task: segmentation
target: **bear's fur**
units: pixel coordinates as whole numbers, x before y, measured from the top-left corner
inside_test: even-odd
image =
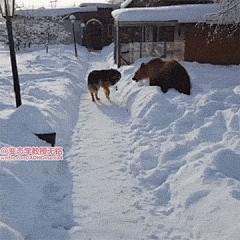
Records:
[[[151,86],[157,86],[161,87],[161,90],[165,93],[169,90],[167,89],[173,88],[180,92],[185,94],[190,95],[191,91],[191,85],[190,78],[186,70],[180,63],[175,60],[169,61],[163,61],[163,60],[159,58],[154,58],[156,59],[153,59],[147,63],[142,63],[140,67],[136,73],[135,74],[133,78],[136,82],[140,81],[144,79],[149,79],[150,85]]]

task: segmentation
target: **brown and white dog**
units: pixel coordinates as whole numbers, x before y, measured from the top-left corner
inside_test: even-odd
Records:
[[[121,74],[118,70],[112,69],[107,69],[105,70],[95,70],[91,72],[90,73],[88,76],[88,88],[90,92],[92,97],[92,101],[95,102],[95,99],[99,101],[100,99],[98,96],[98,92],[101,86],[103,88],[107,99],[110,99],[109,94],[110,96],[110,91],[109,87],[110,87],[117,83],[121,78]]]

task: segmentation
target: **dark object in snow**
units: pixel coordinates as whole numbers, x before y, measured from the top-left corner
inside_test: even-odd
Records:
[[[169,90],[167,89],[173,88],[180,92],[185,94],[190,95],[191,85],[190,78],[185,68],[179,63],[175,60],[169,61],[164,61],[159,58],[154,58],[156,59],[153,59],[147,63],[142,63],[140,67],[133,77],[133,80],[137,82],[144,79],[149,78],[150,82],[150,86],[157,86],[161,87],[162,92],[165,93]]]
[[[118,70],[112,69],[108,69],[106,70],[95,70],[90,73],[88,77],[88,88],[90,92],[92,97],[92,101],[95,102],[95,99],[98,100],[100,100],[97,94],[100,87],[102,87],[104,90],[105,94],[108,99],[110,99],[109,94],[110,96],[110,92],[109,87],[112,86],[118,82],[121,78],[121,74]]]
[[[53,132],[53,133],[37,134],[35,134],[36,136],[40,138],[40,139],[45,141],[51,144],[52,147],[54,147],[56,138],[56,132]]]

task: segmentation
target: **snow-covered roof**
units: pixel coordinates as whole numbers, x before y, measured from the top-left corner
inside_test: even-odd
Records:
[[[140,8],[119,9],[112,11],[112,15],[116,21],[123,22],[146,22],[153,21],[151,22],[160,21],[177,21],[180,23],[195,23],[199,21],[208,14],[215,13],[220,10],[220,5],[216,4],[196,4],[194,5],[184,5],[166,6],[162,7]]]
[[[89,7],[104,8],[115,8],[116,6],[116,4],[106,3],[82,3],[78,6],[82,8],[83,6],[84,8]]]
[[[47,9],[43,8],[37,9],[32,9],[16,11],[16,15],[21,16],[39,17],[52,17],[61,16],[69,14],[76,12],[77,12],[81,9],[78,7],[74,7],[76,8],[55,8]]]
[[[78,6],[80,7],[68,8],[53,8],[49,9],[43,8],[35,9],[21,10],[16,12],[16,15],[22,16],[39,17],[51,17],[62,16],[74,13],[91,12],[97,12],[99,8],[116,8],[120,6],[118,4],[100,3],[83,3]]]

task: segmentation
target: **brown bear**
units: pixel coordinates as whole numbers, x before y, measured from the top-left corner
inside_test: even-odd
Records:
[[[142,63],[140,67],[133,77],[133,81],[134,80],[137,82],[141,80],[149,78],[150,82],[150,86],[157,86],[161,87],[162,92],[165,93],[169,90],[167,89],[173,88],[180,92],[185,94],[190,95],[191,87],[190,77],[189,76],[186,70],[180,63],[175,60],[168,61],[164,61],[160,58],[156,58],[151,60],[147,63]]]

